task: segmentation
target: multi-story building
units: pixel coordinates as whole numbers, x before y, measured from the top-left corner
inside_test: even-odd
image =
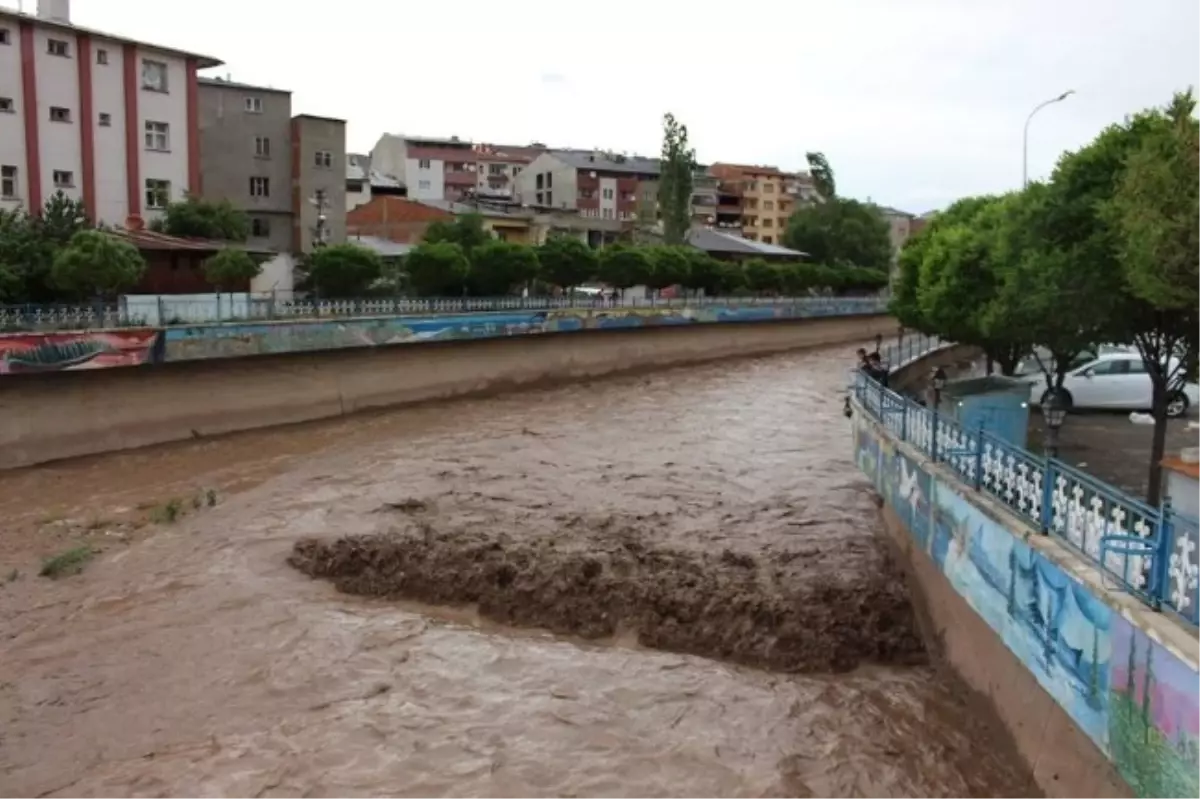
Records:
[[[320,234],[324,244],[345,242],[346,236],[346,170],[347,158],[344,120],[301,114],[291,119],[291,146],[293,229],[292,248],[294,252],[309,253]]]
[[[199,107],[199,128],[203,193],[206,198],[227,200],[250,217],[250,242],[279,252],[291,249],[293,236],[293,213],[291,147],[291,95],[289,91],[202,77],[198,81]]]
[[[347,212],[367,203],[375,196],[388,196],[407,197],[407,187],[400,179],[385,174],[372,167],[370,155],[350,153],[347,155],[346,180]]]
[[[703,167],[697,167],[693,174],[692,217],[693,225],[697,226],[712,227],[717,224],[717,210],[720,199],[720,180],[711,174]]]
[[[617,234],[638,222],[651,223],[657,218],[660,169],[658,160],[609,152],[585,150],[550,150],[537,157],[515,179],[515,196],[520,203],[542,209],[560,211],[575,211],[587,229],[587,240],[594,246],[613,240]]]
[[[477,186],[477,155],[472,144],[453,136],[447,139],[384,134],[371,151],[370,158],[373,168],[398,179],[406,185],[409,197],[419,200],[458,200]]]
[[[517,176],[538,156],[547,150],[543,145],[535,143],[527,147],[505,145],[475,144],[477,181],[475,192],[478,197],[510,198],[514,196],[514,182]]]
[[[769,244],[779,243],[786,229],[788,219],[798,203],[812,202],[817,198],[808,174],[785,172],[775,167],[718,163],[709,168],[709,172],[721,180],[723,197],[718,212],[719,221],[731,226],[740,221],[742,234],[745,238]],[[734,213],[734,203],[738,197],[737,209],[741,218]]]
[[[201,189],[200,144],[198,134],[198,69],[221,65],[216,59],[76,26],[70,20],[70,0],[39,0],[36,15],[0,8],[0,207],[23,206],[37,211],[56,190],[83,202],[93,220],[117,226],[141,227],[169,204]]]
[[[281,252],[305,253],[310,251],[319,213],[327,217],[322,225],[327,244],[344,241],[347,200],[345,122],[308,115],[293,116],[290,91],[203,77],[198,80],[199,132],[204,198],[227,200],[250,218],[250,244]]]

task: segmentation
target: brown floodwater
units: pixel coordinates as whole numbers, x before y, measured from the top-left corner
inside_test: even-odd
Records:
[[[541,391],[432,405],[64,463],[0,476],[0,652],[0,795],[568,795],[895,796],[1032,795],[1036,788],[989,713],[923,651],[906,589],[878,536],[879,516],[870,488],[854,467],[841,402],[852,346],[620,378]],[[100,552],[78,576],[37,578],[38,559],[82,542]]]

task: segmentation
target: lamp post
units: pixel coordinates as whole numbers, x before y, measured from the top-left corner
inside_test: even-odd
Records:
[[[883,339],[883,335],[880,333],[875,334],[875,352],[880,354]]]
[[[1028,134],[1031,121],[1036,113],[1047,106],[1053,104],[1063,101],[1076,92],[1072,89],[1055,97],[1045,101],[1036,106],[1029,114],[1025,122],[1023,134],[1023,178],[1022,185],[1024,189],[1028,184]]]
[[[1051,391],[1042,406],[1042,411],[1046,428],[1046,433],[1044,443],[1045,456],[1053,458],[1058,456],[1059,431],[1064,423],[1067,411],[1058,391]]]

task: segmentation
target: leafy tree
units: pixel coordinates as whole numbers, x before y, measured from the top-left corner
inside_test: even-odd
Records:
[[[596,251],[577,237],[561,235],[551,235],[540,247],[537,254],[543,279],[564,289],[575,287],[595,277],[598,267]]]
[[[692,249],[690,253],[689,278],[688,284],[690,288],[702,291],[708,297],[724,296],[732,293],[743,285],[743,274],[739,266],[733,262],[719,260],[700,250]]]
[[[775,293],[781,291],[783,287],[783,275],[781,270],[775,266],[762,259],[755,258],[746,260],[742,265],[745,277],[745,283],[748,289],[757,294]]]
[[[183,200],[168,204],[162,217],[151,222],[151,229],[178,237],[240,242],[245,241],[250,231],[249,218],[245,213],[235,207],[227,200],[207,200],[194,196],[189,196]]]
[[[476,296],[497,296],[509,293],[514,286],[524,285],[538,276],[539,266],[537,252],[527,245],[494,240],[475,248],[470,255],[470,266],[467,283],[471,293]]]
[[[470,263],[462,246],[455,242],[423,243],[409,252],[405,262],[411,287],[419,296],[453,296],[462,294],[470,271]]]
[[[684,243],[691,224],[691,216],[693,185],[693,174],[696,167],[695,152],[689,147],[687,128],[668,113],[663,118],[663,140],[660,165],[659,198],[663,223],[664,241],[669,245],[680,245]]]
[[[689,284],[693,257],[691,248],[678,245],[667,245],[648,248],[648,254],[651,268],[646,283],[648,287],[660,290],[671,286]]]
[[[474,248],[493,240],[491,232],[486,229],[482,215],[473,213],[456,216],[452,221],[437,220],[428,226],[422,240],[424,244],[453,243],[458,244],[468,256]]]
[[[808,254],[813,262],[828,264],[849,264],[863,268],[890,271],[892,251],[888,224],[876,207],[851,200],[832,197],[823,202],[799,207],[789,219],[783,238],[785,246]]]
[[[105,232],[96,230],[81,230],[73,235],[66,247],[60,250],[54,259],[50,276],[58,287],[79,297],[110,297],[138,283],[147,265],[136,247]]]
[[[1098,206],[1098,236],[1107,231],[1116,245],[1111,250],[1111,267],[1121,287],[1115,319],[1125,325],[1125,337],[1137,345],[1152,381],[1152,409],[1155,425],[1152,443],[1147,501],[1156,505],[1160,499],[1168,404],[1196,357],[1200,332],[1200,276],[1197,257],[1200,246],[1200,204],[1198,200],[1198,172],[1200,168],[1200,126],[1194,116],[1196,101],[1191,90],[1176,94],[1165,110],[1146,112],[1106,132],[1075,158],[1097,149],[1096,158],[1123,154],[1110,197]]]
[[[206,260],[203,265],[206,280],[216,288],[230,290],[248,283],[261,272],[261,267],[250,254],[244,250],[233,247],[225,247]]]
[[[351,243],[344,243],[317,248],[307,259],[308,280],[319,295],[324,297],[345,298],[361,296],[381,277],[383,269],[382,261],[377,253],[367,248]]]
[[[601,250],[598,261],[598,279],[611,286],[623,289],[637,285],[645,285],[651,273],[651,264],[645,248],[635,247],[623,244],[616,244]]]
[[[833,170],[824,154],[819,152],[807,152],[806,156],[815,189],[820,198],[827,201],[836,198],[836,184]]]
[[[63,292],[50,277],[55,254],[69,243],[74,233],[91,227],[84,205],[59,191],[48,199],[38,215],[33,215],[20,208],[8,210],[0,209],[0,260],[6,276],[0,279],[0,296],[9,301],[39,303],[63,300]]]

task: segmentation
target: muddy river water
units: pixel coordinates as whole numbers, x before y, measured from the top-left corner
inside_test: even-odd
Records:
[[[877,537],[878,512],[869,488],[852,463],[841,399],[851,346],[437,405],[91,459],[0,476],[0,511],[10,526],[0,545],[0,565],[10,577],[0,591],[0,795],[873,795],[1031,795],[1037,790],[986,711],[924,653],[904,584]],[[78,575],[52,580],[36,577],[38,558],[83,540],[101,553]],[[185,497],[162,513],[167,496]]]

